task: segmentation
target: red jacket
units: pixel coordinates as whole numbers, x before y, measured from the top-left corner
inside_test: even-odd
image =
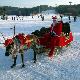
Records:
[[[60,23],[57,23],[54,27],[52,23],[51,25],[50,30],[50,32],[54,31],[56,34],[56,35],[60,36],[60,35],[62,31],[62,22],[58,22]]]

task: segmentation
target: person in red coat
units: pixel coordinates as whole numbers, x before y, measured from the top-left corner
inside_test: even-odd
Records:
[[[52,25],[51,23],[50,32],[51,37],[50,42],[50,48],[51,50],[48,55],[50,57],[52,57],[54,53],[54,49],[56,45],[57,46],[59,42],[58,43],[59,39],[59,38],[62,32],[62,21],[58,21],[56,16],[51,18],[53,19],[53,21]]]
[[[52,15],[53,23],[51,24],[50,31],[51,35],[55,35],[60,36],[62,31],[62,24],[63,22],[62,21],[58,21],[56,15],[54,18]]]
[[[56,34],[54,31],[54,26],[56,26],[57,22],[57,17],[55,16],[54,18],[52,15],[53,23],[51,24],[50,31],[51,36],[57,35]]]

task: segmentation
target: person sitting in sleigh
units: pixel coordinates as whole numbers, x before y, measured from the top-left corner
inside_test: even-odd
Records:
[[[52,16],[53,22],[50,27],[50,32],[51,36],[60,36],[60,35],[62,31],[62,26],[63,22],[61,20],[57,19],[57,17],[56,16]]]

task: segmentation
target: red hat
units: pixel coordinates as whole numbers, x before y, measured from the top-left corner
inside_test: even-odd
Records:
[[[55,20],[58,18],[56,16],[52,16],[52,19]]]

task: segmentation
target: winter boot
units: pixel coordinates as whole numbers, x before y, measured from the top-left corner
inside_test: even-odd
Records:
[[[36,52],[34,50],[34,63],[36,63]]]
[[[22,63],[22,68],[25,67],[24,63],[23,65]]]

